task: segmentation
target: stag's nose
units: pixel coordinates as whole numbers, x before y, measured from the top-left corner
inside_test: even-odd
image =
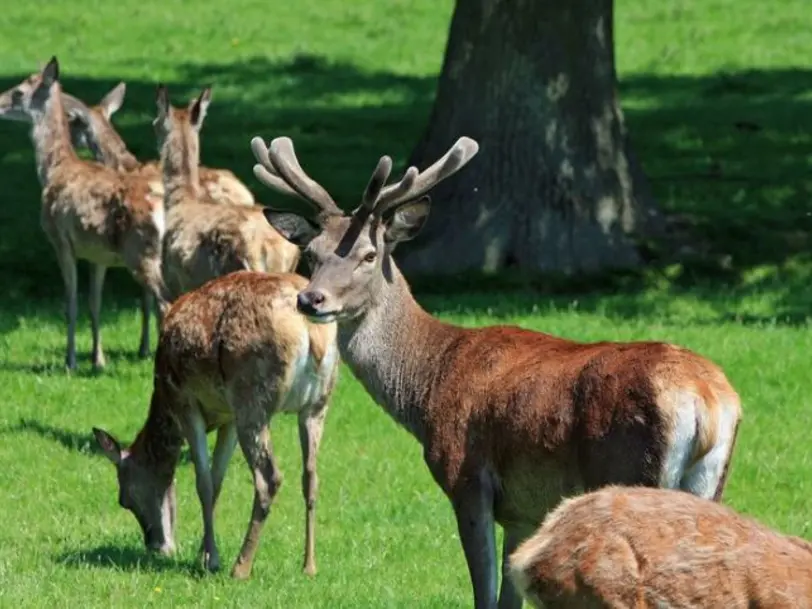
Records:
[[[323,304],[325,300],[325,296],[322,292],[315,290],[300,292],[297,297],[297,308],[300,313],[307,315],[318,313],[318,307]]]

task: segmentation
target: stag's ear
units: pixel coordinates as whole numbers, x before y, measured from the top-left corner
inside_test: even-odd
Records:
[[[121,463],[123,451],[118,441],[109,433],[101,429],[93,427],[93,432],[96,440],[103,453],[113,464],[117,466]]]
[[[190,103],[189,108],[191,124],[196,130],[200,129],[207,113],[207,109],[211,101],[211,87],[206,87],[197,98]]]
[[[401,205],[392,212],[382,219],[386,228],[385,233],[385,239],[387,243],[395,244],[413,239],[423,227],[429,215],[431,201],[429,196],[425,196]]]
[[[287,240],[301,248],[306,247],[309,243],[320,231],[319,227],[303,217],[293,213],[283,212],[277,212],[265,207],[263,213],[266,219],[272,227],[276,230]]]
[[[101,101],[99,105],[105,117],[109,120],[115,112],[119,110],[123,104],[124,99],[126,92],[126,82],[121,82],[109,92],[105,96]]]
[[[56,56],[52,56],[48,63],[43,67],[41,73],[42,81],[45,86],[49,86],[59,80],[59,65]]]

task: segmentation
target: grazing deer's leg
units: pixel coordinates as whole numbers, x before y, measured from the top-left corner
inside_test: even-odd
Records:
[[[238,439],[254,478],[255,494],[251,520],[241,550],[232,570],[232,578],[245,579],[250,576],[254,559],[262,529],[270,511],[273,500],[281,484],[281,476],[276,466],[272,452],[272,444],[267,422],[263,422],[259,429],[242,427],[238,424]]]
[[[315,553],[315,511],[318,489],[317,456],[325,422],[326,408],[323,403],[316,413],[301,413],[299,419],[299,434],[303,461],[302,490],[306,509],[304,562],[303,569],[305,574],[314,576],[316,572]]]
[[[76,356],[75,335],[77,312],[77,275],[76,262],[69,244],[58,242],[55,247],[59,266],[63,277],[65,292],[65,314],[67,326],[67,339],[65,363],[67,370],[74,370],[76,366]]]
[[[150,352],[150,317],[152,309],[154,305],[154,298],[152,290],[148,287],[144,287],[142,292],[141,303],[142,324],[141,331],[141,336],[138,354],[142,358],[148,357]]]
[[[105,366],[105,360],[103,352],[100,331],[100,318],[102,295],[106,271],[106,266],[98,264],[93,264],[91,274],[89,306],[90,310],[92,335],[92,358],[93,368],[100,369]]]
[[[521,609],[523,600],[520,594],[516,589],[509,577],[510,565],[509,557],[515,551],[522,540],[522,537],[518,531],[511,529],[505,529],[504,532],[502,556],[502,576],[499,600],[498,609]]]
[[[470,481],[465,487],[457,491],[452,499],[455,511],[460,538],[467,562],[474,591],[475,609],[497,609],[497,568],[493,509],[494,499],[493,487],[485,479]]]
[[[219,554],[215,543],[213,518],[214,504],[214,493],[211,470],[209,462],[205,422],[197,406],[193,405],[185,418],[184,427],[190,449],[190,454],[194,464],[196,477],[196,486],[202,509],[204,531],[201,550],[201,559],[204,568],[213,572],[219,570],[220,566]]]
[[[221,491],[224,478],[231,458],[236,447],[237,441],[236,426],[233,422],[219,428],[213,454],[212,465],[213,501],[215,507]]]

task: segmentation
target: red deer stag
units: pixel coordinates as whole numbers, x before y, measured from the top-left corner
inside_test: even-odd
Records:
[[[393,162],[382,156],[363,194],[361,205],[350,214],[343,213],[326,191],[302,171],[289,138],[277,138],[267,147],[259,137],[252,140],[256,175],[266,186],[305,198],[318,212],[307,216],[266,210],[268,221],[300,248],[312,271],[310,283],[297,297],[298,309],[314,321],[337,322],[339,353],[375,400],[422,444],[427,467],[452,503],[478,609],[497,608],[498,574],[494,522],[505,528],[499,608],[520,607],[521,597],[505,576],[508,555],[566,495],[611,484],[659,486],[682,489],[704,497],[721,497],[740,419],[740,399],[721,370],[707,359],[675,345],[651,342],[586,344],[509,326],[468,329],[441,322],[420,308],[391,255],[397,244],[415,237],[427,217],[430,203],[426,191],[464,166],[478,150],[477,142],[461,137],[446,155],[422,172],[411,166],[399,182],[386,186]]]
[[[67,120],[63,107],[58,62],[54,56],[42,70],[0,95],[0,109],[15,108],[27,115],[31,123],[39,179],[42,185],[41,224],[56,253],[65,288],[67,328],[66,367],[70,370],[76,368],[75,331],[77,312],[77,259],[91,262],[90,309],[93,338],[92,357],[94,367],[101,368],[105,364],[99,325],[103,283],[107,267],[126,267],[144,288],[142,329],[139,353],[143,358],[149,354],[149,316],[154,296],[163,305],[163,285],[161,277],[161,239],[164,221],[162,206],[138,180],[97,163],[79,159],[72,145]]]
[[[617,608],[769,609],[812,608],[812,544],[800,538],[782,535],[718,503],[675,490],[611,486],[564,501],[546,518],[539,530],[510,556],[510,577],[531,605],[540,609]]]
[[[296,295],[307,286],[307,280],[294,274],[269,274],[241,271],[211,281],[195,291],[183,295],[168,309],[155,358],[153,394],[146,422],[130,448],[124,449],[108,432],[94,428],[94,434],[105,455],[115,464],[118,475],[120,505],[135,514],[148,548],[170,555],[175,550],[175,505],[174,476],[183,440],[188,441],[196,475],[196,486],[202,508],[204,533],[201,548],[202,565],[212,571],[219,569],[220,561],[214,535],[214,510],[231,455],[238,442],[254,478],[254,501],[249,527],[231,575],[244,579],[250,575],[261,532],[282,479],[272,452],[269,422],[274,413],[285,412],[298,414],[303,463],[302,489],[306,506],[304,569],[307,574],[315,574],[315,509],[317,486],[316,459],[330,396],[337,374],[338,352],[335,344],[336,324],[313,324],[296,311]],[[206,437],[213,429],[218,432],[211,466]]]

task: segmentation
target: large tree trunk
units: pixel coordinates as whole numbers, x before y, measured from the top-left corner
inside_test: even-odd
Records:
[[[480,143],[480,152],[466,169],[434,190],[432,213],[421,236],[396,253],[402,268],[409,274],[439,274],[463,271],[494,271],[511,266],[534,271],[593,271],[609,267],[631,267],[640,261],[631,236],[643,234],[658,217],[639,167],[632,156],[617,95],[614,57],[612,0],[457,0],[434,108],[428,128],[409,161],[421,168],[439,158],[461,134],[471,136]]]

